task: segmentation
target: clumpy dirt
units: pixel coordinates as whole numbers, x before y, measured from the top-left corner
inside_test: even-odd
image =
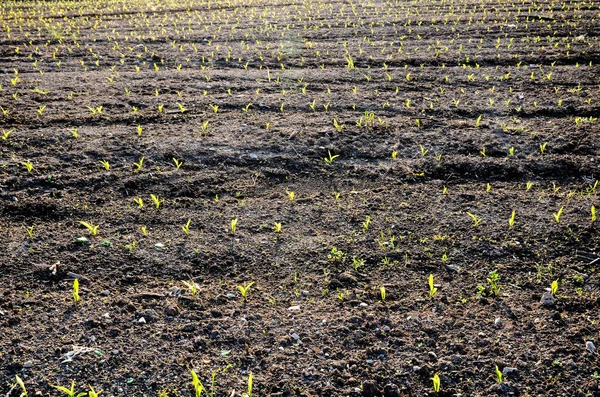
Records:
[[[598,354],[593,347],[600,346],[598,226],[592,219],[600,164],[598,4],[586,2],[494,2],[274,1],[110,1],[104,2],[2,2],[0,8],[0,212],[0,392],[8,397],[22,394],[15,377],[22,379],[30,396],[58,396],[57,384],[88,392],[90,385],[104,396],[194,396],[190,372],[193,368],[211,396],[242,396],[252,373],[253,396],[544,396],[600,396]],[[80,280],[79,301],[73,299],[74,278]],[[440,390],[434,391],[432,377],[439,376]],[[81,222],[97,227],[95,236]]]

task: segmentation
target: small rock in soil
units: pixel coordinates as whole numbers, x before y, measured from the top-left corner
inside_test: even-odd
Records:
[[[104,290],[100,292],[100,295],[104,296],[108,296],[110,295],[110,291],[108,290]]]
[[[554,297],[551,293],[546,291],[542,296],[541,300],[540,301],[541,305],[545,307],[549,307],[553,306],[555,302],[555,298]]]
[[[138,320],[138,323],[144,324],[146,323],[146,319],[144,317],[140,317]]]
[[[237,295],[230,293],[229,293],[225,295],[227,296],[226,297],[229,299],[236,299],[237,297]]]
[[[393,384],[389,384],[385,385],[383,393],[384,397],[400,397],[400,391],[397,385]]]
[[[449,271],[453,272],[457,272],[459,271],[459,267],[455,265],[447,265],[446,268]]]
[[[296,306],[291,306],[287,309],[290,311],[298,311],[300,310],[300,306],[298,305],[294,305]]]
[[[514,377],[518,376],[519,372],[519,371],[517,368],[513,367],[504,367],[502,371],[503,376],[508,377]]]
[[[30,361],[28,361],[23,364],[23,368],[29,368],[33,367],[33,363]]]
[[[365,381],[362,385],[362,395],[365,397],[377,397],[381,396],[381,393],[377,387],[376,383],[372,381]]]
[[[164,309],[164,311],[165,315],[174,317],[178,315],[179,313],[179,311],[177,307],[175,306],[166,306]]]
[[[496,327],[500,329],[504,327],[503,326],[502,321],[500,317],[499,317],[495,319],[494,323]]]
[[[594,353],[596,352],[596,348],[593,342],[591,341],[587,341],[586,343],[586,347],[587,351],[588,351],[593,354]]]

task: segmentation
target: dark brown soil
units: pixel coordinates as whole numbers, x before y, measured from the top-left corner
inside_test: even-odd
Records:
[[[212,396],[242,396],[253,373],[253,396],[485,396],[599,396],[599,358],[587,342],[600,346],[599,236],[590,208],[599,206],[596,186],[600,165],[599,8],[592,2],[357,1],[112,1],[101,2],[1,2],[0,11],[0,165],[0,395],[20,396],[15,376],[22,379],[30,396],[59,396],[53,385],[100,390],[103,396],[194,396],[190,372],[193,368]],[[554,281],[559,282],[552,305],[539,303]],[[73,279],[80,279],[80,301],[73,300]],[[80,221],[99,226],[94,237]],[[440,376],[440,392],[433,392],[433,375]],[[438,291],[431,297],[428,281],[431,274]],[[497,295],[488,279],[499,275]],[[244,300],[238,288],[253,283]],[[495,370],[504,371],[504,382],[499,384]],[[184,282],[199,286],[194,295]],[[161,200],[157,209],[150,194]]]

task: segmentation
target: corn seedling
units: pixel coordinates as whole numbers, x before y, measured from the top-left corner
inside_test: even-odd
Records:
[[[110,165],[108,161],[106,160],[101,160],[98,162],[100,162],[106,171],[110,170]]]
[[[250,282],[249,284],[245,286],[239,285],[237,287],[240,292],[240,293],[244,300],[246,299],[248,292],[251,286],[254,285],[254,282]]]
[[[134,251],[137,245],[137,243],[136,241],[132,241],[131,243],[124,245],[124,248],[128,250],[130,253]]]
[[[558,212],[552,214],[554,219],[555,219],[556,223],[559,223],[563,212],[564,207],[561,207],[558,211]]]
[[[432,300],[437,291],[437,289],[434,285],[434,278],[433,274],[430,274],[428,282],[429,286],[429,295]]]
[[[434,392],[438,393],[440,391],[441,383],[440,378],[438,374],[435,374],[431,379],[433,384],[433,388]]]
[[[181,113],[183,113],[187,110],[182,104],[178,103],[177,102],[177,106],[178,106]]]
[[[515,220],[516,212],[517,211],[513,210],[509,219],[508,224],[509,222],[509,227],[513,227]]]
[[[88,393],[88,397],[98,397],[102,391],[100,391],[96,392],[91,385],[89,385],[87,386],[91,389],[90,390]]]
[[[133,201],[137,204],[140,209],[143,207],[143,199],[141,198],[134,198]]]
[[[159,209],[160,205],[165,201],[163,200],[161,200],[158,195],[150,194],[150,196],[154,204],[156,209]]]
[[[503,375],[502,370],[501,372],[496,364],[495,369],[496,379],[498,383],[502,383],[503,381]]]
[[[28,395],[25,385],[22,379],[17,375],[15,377],[16,386],[17,385],[21,388],[22,394],[21,392],[20,397],[27,397]]]
[[[173,161],[176,167],[176,169],[180,169],[180,168],[182,164],[182,162],[175,158],[172,158]]]
[[[526,191],[529,191],[533,185],[533,182],[527,182],[526,185]]]
[[[28,161],[24,162],[21,162],[22,165],[25,166],[29,174],[30,173],[32,172],[33,166],[32,162]]]
[[[425,156],[429,151],[430,150],[426,149],[425,148],[423,145],[419,145],[421,152],[421,156],[424,157],[425,157]]]
[[[476,120],[476,124],[475,122],[476,127],[480,127],[481,122],[483,115],[479,115],[479,116]]]
[[[188,289],[191,295],[194,296],[197,294],[199,287],[197,283],[196,283],[192,280],[188,281],[190,282],[185,281],[181,281]]]
[[[288,197],[290,201],[294,201],[295,197],[295,192],[293,191],[286,191]]]
[[[332,155],[329,150],[328,153],[328,157],[323,158],[326,163],[326,164],[331,166],[333,162],[339,155]]]
[[[219,108],[219,106],[218,105],[214,105],[210,104],[209,106],[210,106],[214,113],[217,113]]]
[[[385,302],[386,298],[386,290],[384,286],[381,286],[380,289],[380,295],[382,302]]]
[[[392,151],[392,152],[391,156],[393,160],[396,160],[397,158],[397,151]]]
[[[334,126],[337,131],[338,132],[342,132],[343,128],[344,128],[344,124],[340,124],[337,120],[337,119],[334,118],[333,123]]]
[[[191,373],[192,379],[192,385],[194,388],[195,393],[195,397],[200,397],[201,393],[204,391],[204,387],[200,381],[197,375],[193,369],[190,370]]]
[[[190,229],[190,227],[191,219],[188,219],[187,223],[184,225],[182,227],[183,232],[187,235],[189,235]]]
[[[355,271],[358,271],[359,268],[365,265],[365,260],[361,258],[356,258],[358,257],[354,256],[352,258],[352,266]]]
[[[547,145],[547,142],[546,142],[542,144],[540,144],[539,149],[540,149],[540,153],[543,155],[545,153]]]
[[[139,136],[141,136],[143,131],[143,129],[141,125],[137,125],[137,129],[136,129],[138,137]]]
[[[10,130],[6,131],[2,130],[3,134],[1,135],[0,136],[1,139],[6,140],[7,140],[9,136],[13,131],[14,130]]]
[[[73,298],[77,303],[80,299],[79,292],[79,281],[76,277],[73,284]]]
[[[474,226],[478,226],[481,223],[482,219],[482,218],[475,215],[471,213],[467,212],[467,215],[473,220],[473,224]]]
[[[551,291],[552,295],[556,295],[557,292],[559,287],[558,282],[558,280],[554,280],[551,284]]]
[[[70,130],[69,130],[74,138],[77,139],[79,137],[79,133],[77,128],[75,128]]]
[[[591,221],[594,222],[596,221],[596,210],[595,206],[592,205],[591,208]]]
[[[281,229],[282,227],[281,223],[276,222],[274,223],[274,227],[273,229],[275,233],[281,233]]]
[[[67,396],[72,397],[78,397],[85,396],[89,393],[84,392],[78,393],[75,390],[75,381],[72,381],[71,388],[69,389],[63,386],[57,386],[59,385],[52,386],[55,388],[60,391],[64,392]]]
[[[90,223],[82,221],[79,222],[79,223],[88,229],[90,233],[92,236],[96,236],[97,235],[98,227],[100,226],[96,225],[93,225],[90,221]]]
[[[490,286],[490,291],[492,295],[497,296],[499,292],[499,287],[498,282],[499,284],[500,277],[497,272],[498,271],[493,271],[491,272],[490,272],[488,277],[487,280]]]
[[[139,161],[139,162],[133,164],[135,168],[134,172],[138,172],[138,171],[142,170],[143,166],[143,163],[145,158],[143,156]]]
[[[252,397],[253,385],[253,376],[252,372],[250,372],[248,378],[247,395],[247,397]]]

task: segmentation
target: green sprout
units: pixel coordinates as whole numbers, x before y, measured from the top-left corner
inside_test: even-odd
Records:
[[[25,161],[27,162],[21,162],[22,165],[25,166],[28,172],[31,173],[33,168],[33,163],[29,161]]]
[[[238,218],[234,218],[236,219],[232,219],[231,222],[230,229],[231,227],[232,234],[235,234],[237,227],[238,222]]]
[[[434,278],[433,274],[430,274],[429,279],[429,295],[432,300],[437,291],[437,289],[434,285]]]
[[[182,162],[175,158],[172,159],[176,167],[176,169],[180,169],[180,168],[182,164]]]
[[[441,383],[441,382],[440,378],[438,374],[435,374],[431,379],[433,383],[433,389],[436,393],[440,391]]]
[[[329,150],[328,153],[328,157],[323,158],[326,163],[327,164],[331,166],[333,162],[339,155],[332,155]]]
[[[90,233],[92,236],[96,236],[99,226],[97,225],[93,225],[91,222],[87,223],[89,222],[80,221],[79,223],[88,229]]]
[[[282,224],[277,222],[274,223],[274,228],[273,228],[276,233],[281,233],[282,228]]]
[[[499,284],[500,277],[497,272],[498,271],[493,271],[489,273],[487,280],[487,281],[490,285],[490,289],[492,294],[496,296],[498,295],[499,291],[499,287],[498,282]]]
[[[22,392],[20,396],[21,397],[27,397],[28,395],[25,385],[22,379],[17,375],[15,377],[15,381],[17,385],[21,388]]]
[[[72,381],[71,388],[69,389],[65,388],[67,387],[57,385],[53,386],[55,388],[60,391],[64,392],[66,394],[70,397],[78,397],[85,396],[89,393],[84,392],[78,393],[75,390],[75,381]]]
[[[76,277],[73,284],[73,297],[75,301],[76,302],[78,302],[80,300],[79,289],[79,281]]]
[[[559,287],[558,280],[554,280],[551,284],[551,291],[552,295],[556,295],[557,292]]]
[[[197,294],[199,287],[197,283],[196,283],[192,280],[188,281],[190,282],[185,281],[181,281],[188,289],[189,290],[191,295],[194,296]]]
[[[194,388],[195,392],[195,397],[200,397],[201,393],[204,391],[204,387],[193,369],[190,370],[191,373],[192,379],[192,384]]]
[[[254,282],[250,282],[249,284],[245,286],[239,285],[237,287],[240,292],[241,295],[244,299],[245,300],[247,296],[249,290],[252,285],[254,285]]]
[[[138,171],[142,170],[143,166],[143,163],[145,158],[143,157],[142,156],[139,162],[133,164],[135,168],[134,172],[138,172]]]
[[[88,385],[90,389],[90,391],[88,393],[88,397],[98,397],[99,395],[102,391],[100,391],[96,392],[91,385]]]
[[[496,378],[498,383],[502,383],[503,381],[503,375],[502,370],[501,372],[496,364],[495,369]]]
[[[188,219],[187,223],[184,225],[182,227],[183,232],[187,235],[189,235],[189,230],[190,232],[189,226],[190,228],[191,219]]]
[[[386,290],[384,286],[381,286],[380,289],[380,294],[382,302],[385,302],[386,298]]]
[[[513,227],[515,220],[516,212],[517,211],[513,210],[510,217],[508,223],[509,221],[509,227]]]
[[[591,208],[591,221],[594,222],[596,221],[596,209],[594,205],[592,205]]]
[[[161,200],[158,195],[150,194],[150,196],[154,204],[156,209],[159,209],[160,205],[165,201],[163,200]]]
[[[108,171],[110,170],[110,165],[108,161],[106,160],[101,160],[99,161],[107,172]]]
[[[140,209],[143,207],[143,199],[141,198],[135,198],[133,199],[136,204],[137,204]]]
[[[555,219],[556,223],[559,223],[560,221],[561,216],[563,212],[564,207],[562,207],[557,211],[559,212],[555,213],[552,214],[554,219]]]
[[[481,223],[482,219],[482,218],[475,215],[471,213],[467,212],[467,215],[470,216],[474,223],[474,226],[478,226]]]

